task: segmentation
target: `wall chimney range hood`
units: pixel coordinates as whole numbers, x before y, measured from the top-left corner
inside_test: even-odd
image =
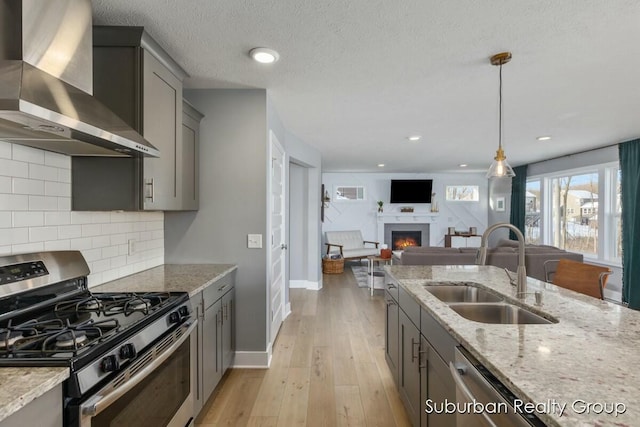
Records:
[[[137,157],[143,156],[158,157],[161,153],[119,117],[93,97],[92,12],[90,0],[0,0],[0,140],[75,156]]]

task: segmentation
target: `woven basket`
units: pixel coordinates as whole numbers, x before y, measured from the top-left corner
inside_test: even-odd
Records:
[[[323,258],[322,261],[322,270],[324,274],[339,274],[343,273],[344,269],[344,258],[337,259],[333,259]]]

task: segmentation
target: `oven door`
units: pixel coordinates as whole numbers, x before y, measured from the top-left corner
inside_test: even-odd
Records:
[[[123,426],[152,427],[162,426],[181,427],[193,424],[193,399],[190,378],[190,339],[196,325],[195,319],[192,323],[182,325],[179,329],[162,339],[151,349],[137,357],[135,361],[108,384],[95,394],[87,398],[78,408],[81,427]]]

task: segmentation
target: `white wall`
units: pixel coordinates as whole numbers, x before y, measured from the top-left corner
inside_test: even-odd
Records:
[[[362,173],[323,173],[322,180],[331,195],[335,186],[365,186],[365,201],[338,201],[332,196],[329,208],[325,210],[325,219],[322,230],[326,231],[358,229],[362,231],[365,240],[382,241],[384,236],[377,236],[377,200],[384,200],[384,213],[398,211],[403,204],[389,205],[390,179],[433,179],[433,190],[436,194],[435,199],[439,208],[438,220],[430,225],[431,242],[435,240],[436,246],[444,246],[444,237],[448,227],[455,227],[459,230],[467,230],[471,227],[476,227],[479,235],[487,228],[488,194],[488,184],[484,174],[474,173],[444,174]],[[480,202],[445,202],[444,192],[447,185],[479,185]],[[426,212],[430,210],[430,204],[413,204],[415,212]]]
[[[93,286],[159,265],[164,264],[164,214],[160,212],[71,212],[71,157],[59,154],[0,141],[0,255],[51,250],[81,250],[90,267],[89,285]],[[136,240],[136,252],[128,256],[128,239]]]
[[[289,226],[290,274],[290,281],[306,281],[308,277],[307,273],[306,254],[308,250],[308,235],[307,231],[308,223],[308,213],[307,209],[306,196],[308,185],[308,173],[307,169],[295,164],[289,164],[289,218],[290,222]]]

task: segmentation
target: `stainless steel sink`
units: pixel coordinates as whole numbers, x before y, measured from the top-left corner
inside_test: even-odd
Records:
[[[450,308],[466,319],[482,323],[499,324],[548,324],[557,323],[557,320],[549,320],[525,309],[513,305],[503,304],[485,304],[480,303],[476,304],[449,304]]]
[[[504,300],[501,297],[484,289],[469,285],[444,285],[436,286],[426,285],[424,288],[437,298],[446,303],[467,303],[500,302]]]

